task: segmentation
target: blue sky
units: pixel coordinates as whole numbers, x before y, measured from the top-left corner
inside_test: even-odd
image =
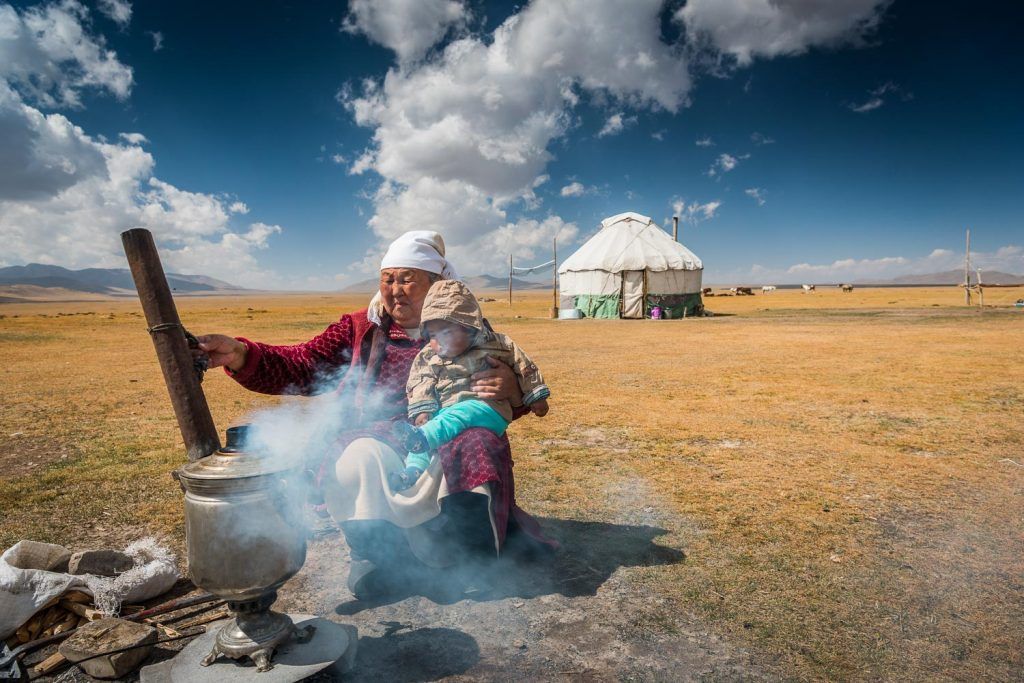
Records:
[[[971,227],[976,266],[1024,273],[1024,224],[1020,207],[1024,52],[1014,43],[1021,12],[1008,7],[902,1],[634,0],[536,0],[522,5],[451,0],[365,0],[288,3],[104,2],[0,3],[0,266],[39,261],[75,267],[123,265],[116,234],[129,227],[148,226],[156,233],[169,269],[208,274],[258,288],[334,289],[373,275],[382,245],[407,228],[439,229],[462,273],[502,273],[510,251],[522,266],[547,260],[552,236],[565,256],[610,215],[631,209],[667,223],[674,212],[683,215],[683,240],[706,263],[705,282],[825,282],[949,269],[962,262],[963,229]]]

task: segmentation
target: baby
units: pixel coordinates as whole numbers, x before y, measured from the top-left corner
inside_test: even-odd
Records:
[[[389,474],[389,483],[393,491],[401,491],[414,485],[430,463],[429,452],[450,441],[465,430],[474,427],[485,428],[500,436],[504,433],[513,416],[509,400],[479,399],[471,388],[471,375],[489,367],[487,357],[503,361],[514,370],[523,394],[523,403],[537,416],[547,415],[549,391],[537,367],[509,337],[495,332],[483,317],[477,300],[464,283],[456,280],[442,280],[433,284],[425,298],[421,315],[421,333],[430,341],[414,360],[407,385],[408,413],[416,426],[403,422],[396,423],[395,431],[408,451],[405,471]]]

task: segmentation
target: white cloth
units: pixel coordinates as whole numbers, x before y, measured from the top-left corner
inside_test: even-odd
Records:
[[[438,275],[443,279],[461,279],[451,263],[445,258],[445,246],[442,236],[434,231],[419,230],[406,232],[391,243],[382,259],[380,269],[397,268],[414,268]],[[381,324],[382,304],[380,293],[378,291],[372,298],[368,308],[368,319],[375,324]]]
[[[449,492],[439,460],[434,458],[426,471],[412,487],[397,493],[391,492],[387,480],[388,473],[402,471],[405,466],[401,457],[387,444],[372,438],[361,438],[353,441],[342,453],[335,465],[335,478],[326,477],[324,493],[328,510],[334,520],[340,522],[355,520],[384,520],[404,529],[412,551],[423,563],[436,567],[449,566],[455,558],[441,551],[443,544],[435,542],[435,532],[423,524],[440,515],[440,502]],[[472,490],[490,497],[490,487],[485,485]],[[492,512],[492,530],[494,525]]]

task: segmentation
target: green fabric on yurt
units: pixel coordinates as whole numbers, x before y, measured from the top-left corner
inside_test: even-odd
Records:
[[[616,295],[588,295],[584,294],[575,296],[575,308],[579,309],[585,317],[594,318],[618,318],[620,310],[620,296]]]
[[[645,316],[649,317],[651,309],[655,306],[660,306],[663,311],[663,316],[672,319],[682,318],[691,316],[698,314],[703,308],[702,297],[700,293],[691,293],[689,294],[648,294],[645,301]]]

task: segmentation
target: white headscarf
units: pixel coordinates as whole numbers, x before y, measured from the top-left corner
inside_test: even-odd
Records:
[[[392,268],[414,268],[438,275],[444,280],[460,280],[459,276],[452,265],[445,257],[445,247],[442,236],[434,231],[419,230],[407,232],[394,240],[388,248],[381,262],[381,270]],[[379,290],[372,298],[368,308],[368,319],[375,324],[380,324],[383,307]]]

